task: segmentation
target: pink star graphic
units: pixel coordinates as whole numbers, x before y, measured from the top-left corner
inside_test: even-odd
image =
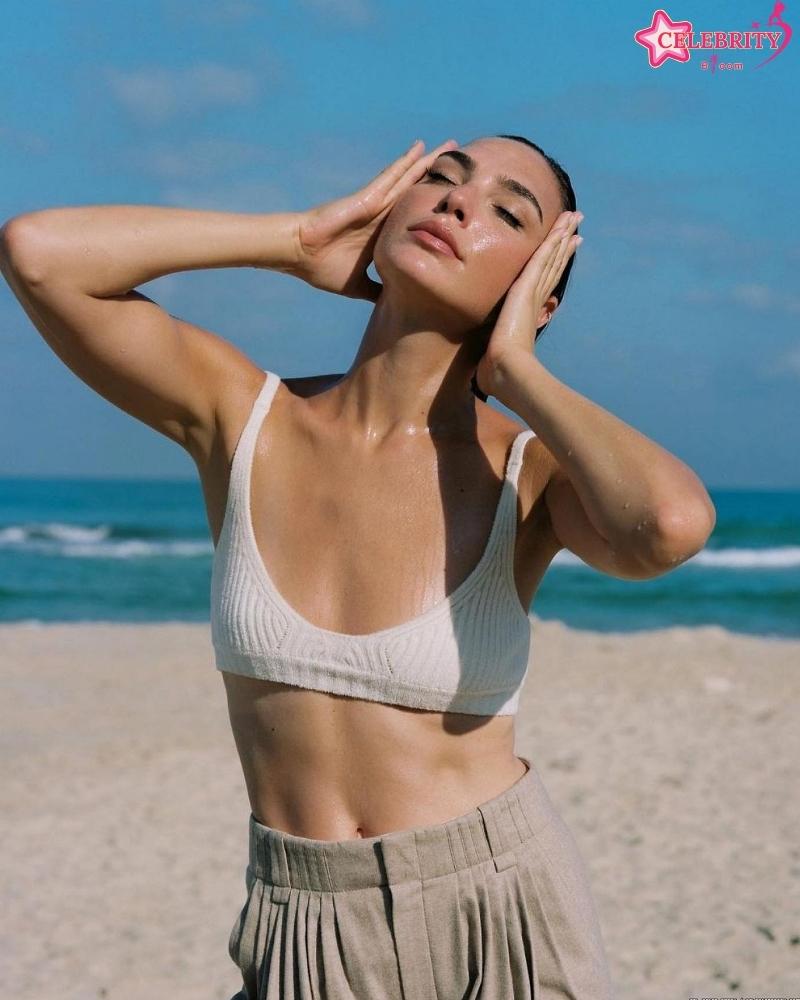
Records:
[[[669,58],[684,62],[690,60],[690,50],[684,45],[677,45],[675,33],[683,35],[690,35],[692,31],[692,25],[689,21],[679,22],[673,22],[663,9],[659,9],[654,12],[652,21],[649,27],[641,29],[634,34],[634,39],[648,49],[649,64],[653,68],[658,68]]]

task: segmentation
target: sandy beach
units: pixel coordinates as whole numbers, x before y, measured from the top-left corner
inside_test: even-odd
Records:
[[[222,678],[213,665],[208,625],[0,625],[0,734],[2,753],[2,996],[66,1000],[229,1000],[240,984],[227,953],[227,937],[245,897],[248,803],[229,724]],[[718,627],[678,628],[630,635],[580,632],[534,618],[533,661],[517,719],[517,752],[532,758],[585,855],[620,1000],[662,1000],[700,996],[800,996],[800,642],[737,636]]]

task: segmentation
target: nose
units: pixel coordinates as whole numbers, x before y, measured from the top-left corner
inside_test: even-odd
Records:
[[[463,186],[451,189],[444,193],[441,198],[434,211],[437,213],[452,213],[461,224],[469,212],[468,203],[468,195],[464,193]]]

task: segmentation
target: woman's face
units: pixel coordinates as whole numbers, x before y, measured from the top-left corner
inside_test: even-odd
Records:
[[[451,152],[442,153],[428,168],[433,176],[425,175],[397,200],[385,220],[375,244],[374,262],[382,281],[388,288],[402,276],[404,287],[409,281],[462,318],[471,326],[479,326],[506,292],[562,212],[559,186],[548,163],[536,150],[511,139],[487,138],[474,141]],[[413,225],[433,220],[442,225],[454,242],[457,256],[450,255],[410,229]],[[520,191],[502,186],[501,177],[509,178],[529,191],[540,208]]]

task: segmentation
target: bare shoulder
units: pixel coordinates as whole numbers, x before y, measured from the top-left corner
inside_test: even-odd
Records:
[[[251,412],[256,399],[263,388],[268,371],[275,370],[260,367],[245,355],[234,348],[227,371],[224,390],[218,394],[219,404],[217,418],[217,437],[222,443],[222,452],[226,457],[230,457]],[[308,398],[323,391],[342,376],[338,374],[315,375],[280,378],[278,393],[303,398]]]
[[[215,337],[215,355],[209,378],[214,383],[207,386],[208,396],[214,400],[214,417],[213,424],[196,429],[186,442],[186,449],[200,469],[206,467],[219,452],[220,443],[225,441],[244,413],[250,408],[266,377],[264,369],[259,367],[251,358],[230,341]]]

